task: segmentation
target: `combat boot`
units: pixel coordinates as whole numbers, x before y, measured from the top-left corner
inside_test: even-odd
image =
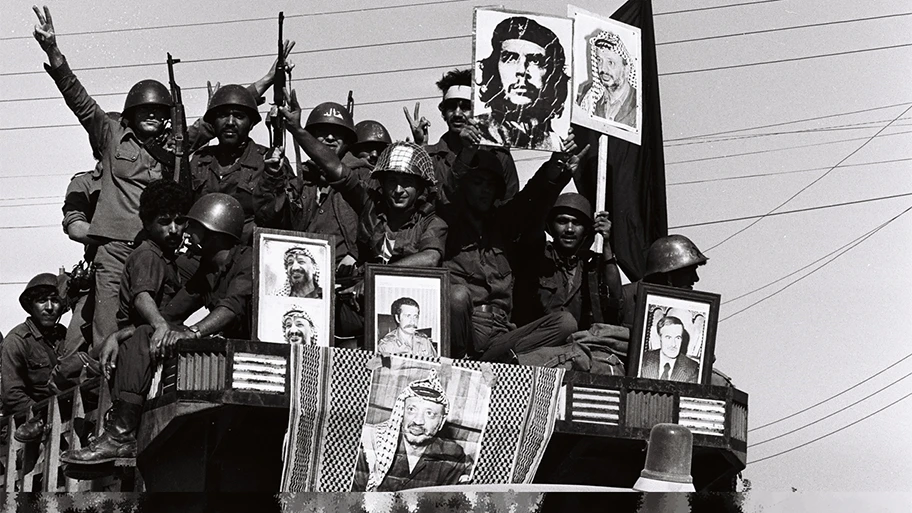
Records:
[[[91,441],[88,447],[67,451],[60,455],[61,461],[72,464],[95,464],[111,462],[120,458],[136,458],[136,432],[143,406],[116,400],[105,416],[105,427],[102,435]]]

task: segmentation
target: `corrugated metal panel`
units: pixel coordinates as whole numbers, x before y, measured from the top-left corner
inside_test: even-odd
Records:
[[[655,424],[673,422],[674,414],[674,395],[667,393],[634,390],[629,392],[626,397],[627,402],[626,413],[626,425],[630,427],[651,429]]]
[[[287,362],[286,358],[280,356],[260,355],[248,353],[235,353],[232,379],[232,388],[240,390],[253,390],[272,393],[284,393]]]
[[[731,438],[747,442],[748,422],[748,416],[747,409],[745,406],[737,404],[733,404],[731,420],[732,426]]]
[[[186,391],[213,391],[225,389],[225,355],[221,353],[187,353],[179,355],[178,370],[178,389]]]
[[[689,428],[695,434],[700,434],[716,436],[724,436],[725,430],[725,401],[695,398],[681,396],[679,405],[679,424]]]
[[[594,388],[590,387],[573,386],[571,396],[571,415],[573,421],[612,425],[619,425],[620,394],[618,390]]]

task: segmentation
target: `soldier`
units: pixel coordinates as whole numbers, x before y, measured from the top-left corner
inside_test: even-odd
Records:
[[[578,193],[565,193],[558,197],[541,229],[527,231],[527,237],[520,243],[527,249],[523,252],[529,256],[517,269],[513,320],[520,326],[531,322],[545,314],[557,311],[569,311],[577,321],[579,329],[585,330],[594,322],[605,322],[616,324],[621,294],[620,280],[609,238],[611,225],[607,212],[598,212],[593,220],[591,206],[587,199]],[[602,252],[598,254],[589,249],[596,233],[603,236]],[[552,241],[546,241],[545,230],[551,237]]]
[[[354,127],[357,137],[357,142],[351,146],[350,151],[354,156],[367,161],[371,167],[375,166],[380,155],[392,142],[390,135],[386,128],[379,122],[372,120],[365,120],[357,123]]]
[[[454,202],[441,211],[452,230],[448,241],[444,265],[450,272],[452,337],[455,357],[466,351],[470,357],[487,361],[516,362],[519,356],[542,347],[561,345],[576,328],[576,321],[570,313],[563,311],[550,313],[519,328],[511,322],[513,303],[514,270],[526,256],[515,241],[528,230],[540,229],[543,220],[538,220],[568,182],[579,161],[572,137],[563,143],[566,153],[554,153],[516,197],[497,208],[494,201],[503,196],[505,186],[496,156],[481,152],[477,166],[470,168],[454,167]],[[473,137],[478,138],[477,128],[470,127]]]
[[[194,201],[214,191],[234,196],[244,208],[245,220],[242,243],[250,246],[255,223],[254,191],[268,165],[275,167],[273,174],[282,174],[287,180],[293,177],[293,171],[285,158],[270,158],[267,164],[268,149],[252,141],[249,136],[251,130],[261,119],[255,99],[245,87],[233,84],[220,87],[212,96],[203,120],[211,126],[220,144],[202,148],[193,155],[191,162],[193,193]]]
[[[49,63],[44,66],[57,85],[68,105],[87,131],[93,151],[99,156],[103,169],[98,205],[87,235],[98,240],[99,245],[95,260],[95,308],[93,320],[92,354],[107,336],[116,331],[115,314],[117,310],[120,277],[124,263],[142,226],[137,215],[141,193],[149,182],[170,175],[167,146],[169,142],[166,126],[173,103],[168,89],[158,81],[149,79],[138,82],[128,92],[120,120],[110,118],[89,95],[73,73],[57,44],[55,30],[49,10],[45,5],[43,12],[35,6],[34,10],[40,23],[34,29],[34,37],[47,55]],[[274,65],[265,76],[250,86],[259,96],[272,84]],[[191,150],[206,142],[205,130],[191,126],[189,137]],[[286,43],[286,53],[294,43]]]
[[[402,297],[395,300],[391,306],[391,314],[396,324],[394,328],[377,342],[377,352],[385,354],[407,354],[413,356],[436,357],[437,353],[430,338],[418,331],[418,323],[420,316],[420,305],[413,299],[409,297]]]
[[[443,96],[438,108],[447,126],[448,130],[437,143],[425,148],[434,160],[436,181],[442,184],[449,183],[457,160],[467,167],[477,166],[477,153],[492,154],[500,163],[499,167],[505,186],[505,191],[498,203],[509,201],[519,190],[519,182],[514,161],[508,150],[494,147],[480,148],[468,141],[462,133],[463,128],[469,125],[473,115],[471,96],[472,77],[469,69],[449,71],[436,83]],[[409,121],[416,143],[427,144],[427,122],[415,124],[406,109],[406,115]],[[442,201],[446,202],[449,190],[438,191]],[[415,117],[417,118],[418,110],[416,105]]]
[[[250,335],[250,303],[252,295],[252,249],[240,243],[244,222],[243,208],[237,200],[225,194],[212,193],[198,200],[187,215],[190,221],[187,229],[192,253],[199,253],[201,263],[197,272],[160,312],[170,324],[159,344],[151,344],[154,328],[150,325],[124,328],[105,339],[100,356],[106,375],[115,370],[111,409],[106,413],[104,433],[84,448],[65,452],[60,456],[63,462],[78,464],[92,464],[109,462],[119,458],[135,458],[136,446],[136,433],[144,403],[151,386],[155,360],[162,359],[181,339],[197,339],[218,333],[228,338],[248,339]],[[188,327],[182,323],[193,313],[205,305],[209,313],[205,318]]]

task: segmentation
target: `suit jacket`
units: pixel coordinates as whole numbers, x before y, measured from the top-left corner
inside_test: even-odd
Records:
[[[676,359],[668,380],[692,383],[699,383],[699,363],[683,354],[679,354]],[[659,368],[660,362],[660,350],[645,351],[642,364],[642,369],[640,377],[654,379],[659,379],[661,372]]]

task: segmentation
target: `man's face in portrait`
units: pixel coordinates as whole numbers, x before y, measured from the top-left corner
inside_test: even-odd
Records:
[[[290,344],[309,344],[312,338],[312,327],[309,321],[304,316],[294,316],[289,319],[285,320],[283,328],[285,340]]]
[[[298,285],[305,285],[312,282],[315,266],[314,262],[306,255],[302,253],[294,253],[286,257],[286,268],[289,284],[293,286]]]
[[[667,324],[660,329],[659,333],[661,344],[661,351],[664,356],[672,359],[677,358],[680,351],[683,337],[684,326],[673,324]]]
[[[540,94],[546,72],[546,66],[545,49],[532,42],[519,39],[512,39],[502,42],[498,70],[504,91],[504,98],[510,103],[517,107],[523,107],[531,104],[537,100]]]
[[[439,431],[445,422],[444,405],[419,397],[409,397],[404,401],[403,430],[405,441],[414,446],[422,446],[428,444]]]
[[[399,327],[402,331],[410,335],[414,334],[417,330],[420,313],[419,308],[407,304],[405,304],[400,307],[400,312],[395,318],[396,321]]]
[[[622,57],[614,50],[610,48],[596,46],[598,78],[607,90],[614,90],[626,83],[627,67]]]

